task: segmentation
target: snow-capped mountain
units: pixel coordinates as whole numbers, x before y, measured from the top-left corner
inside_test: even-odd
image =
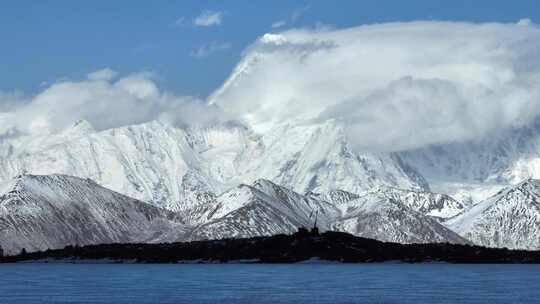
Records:
[[[369,195],[377,197],[384,197],[399,202],[405,206],[422,214],[441,219],[449,218],[458,214],[467,209],[469,207],[445,194],[435,193],[424,191],[407,190],[389,187],[379,187],[379,188],[369,192]]]
[[[449,196],[444,194],[434,193],[427,191],[407,190],[383,186],[379,186],[360,195],[341,190],[335,190],[324,193],[317,193],[309,192],[307,195],[316,199],[329,202],[338,207],[361,197],[379,201],[386,199],[390,199],[424,215],[440,219],[446,219],[456,215],[466,210],[469,206],[465,205]]]
[[[338,39],[311,39],[307,32],[299,30],[265,34],[249,47],[230,76],[206,101],[222,115],[214,124],[192,125],[197,117],[181,127],[166,122],[169,111],[130,121],[157,120],[111,128],[126,123],[105,124],[99,131],[83,119],[64,130],[51,132],[57,128],[24,127],[26,114],[14,124],[8,122],[20,112],[0,112],[0,182],[3,195],[0,201],[0,243],[10,251],[24,246],[29,250],[58,247],[64,244],[123,241],[160,241],[265,235],[295,231],[298,226],[311,226],[316,212],[321,229],[337,229],[382,240],[404,242],[466,242],[463,237],[479,244],[520,248],[540,248],[537,238],[540,224],[537,218],[537,181],[523,179],[540,177],[540,119],[523,127],[518,120],[498,125],[495,118],[483,137],[480,129],[469,134],[482,137],[462,142],[467,136],[418,141],[417,145],[397,145],[395,139],[382,146],[357,145],[368,137],[409,140],[400,134],[418,135],[413,130],[388,137],[393,130],[384,130],[384,126],[394,127],[402,106],[421,120],[402,118],[413,126],[421,127],[439,113],[437,108],[420,111],[405,100],[434,100],[450,93],[460,102],[452,106],[467,107],[462,99],[477,91],[488,100],[491,85],[484,88],[482,82],[469,82],[472,74],[467,69],[460,78],[452,68],[428,64],[412,75],[357,74],[355,68],[345,72],[347,81],[334,82],[335,75],[321,72],[344,64],[305,69],[310,60],[319,61],[318,56],[342,60],[328,52],[352,41],[354,29],[340,31]],[[503,64],[504,81],[495,78],[500,97],[538,87],[535,73],[522,77],[523,71],[511,60]],[[417,137],[439,137],[451,122],[475,120],[451,111],[430,123],[438,131]],[[376,121],[382,119],[389,123],[375,124],[363,133],[350,126],[366,121]],[[397,152],[384,152],[449,140],[458,141]],[[101,84],[125,90],[120,80],[108,80]],[[45,101],[56,113],[56,94],[51,94]],[[469,124],[459,123],[457,134],[467,133]],[[301,69],[303,77],[282,77]],[[264,73],[277,62],[283,63],[278,70]],[[495,109],[488,117],[509,114]],[[40,113],[35,120],[55,119]],[[381,111],[362,111],[381,104]],[[494,74],[480,64],[481,73]],[[328,31],[320,31],[321,37],[331,38]],[[344,49],[344,60],[354,53]],[[150,91],[160,92],[152,81]],[[404,65],[402,71],[411,71],[412,66]],[[356,114],[341,113],[354,108]],[[318,76],[307,82],[295,81],[309,78]],[[427,24],[413,24],[422,28]],[[238,120],[225,122],[230,117]],[[168,103],[169,97],[159,103]],[[34,122],[35,126],[48,125]]]
[[[447,242],[462,243],[467,242],[430,217],[413,210],[400,203],[385,197],[380,201],[381,196],[367,195],[359,198],[342,190],[331,194],[305,196],[261,178],[250,185],[241,184],[217,196],[210,193],[200,193],[198,204],[174,212],[151,205],[107,189],[90,180],[63,175],[22,175],[0,185],[0,244],[8,254],[18,253],[23,248],[31,251],[75,245],[120,242],[162,242],[259,236],[294,232],[299,226],[310,227],[316,223],[321,230],[338,229],[358,235],[389,241],[410,242]],[[350,197],[349,201],[342,200],[331,203],[313,197]]]
[[[316,214],[319,227],[324,230],[328,229],[334,219],[340,214],[337,208],[326,202],[303,196],[291,190],[273,183],[267,180],[257,180],[251,186],[242,184],[224,193],[217,198],[218,206],[213,215],[216,219],[195,229],[191,239],[202,239],[246,237],[265,235],[271,235],[279,233],[290,233],[296,231],[299,226],[309,227],[313,226]]]
[[[338,119],[342,116],[323,115],[348,98],[364,99],[371,89],[377,90],[387,85],[390,79],[378,82],[372,74],[364,82],[374,81],[362,91],[359,87],[342,85],[331,96],[324,95],[331,91],[324,86],[334,84],[333,79],[326,79],[324,73],[317,73],[304,82],[291,78],[289,83],[274,87],[274,82],[270,81],[267,86],[276,90],[242,90],[238,88],[252,88],[267,79],[261,71],[274,66],[282,51],[293,62],[300,62],[296,67],[299,71],[308,66],[307,62],[321,51],[324,55],[327,49],[350,44],[350,38],[334,44],[336,37],[326,40],[311,39],[293,32],[268,33],[260,37],[248,48],[226,81],[208,99],[209,103],[240,114],[256,130],[267,136],[282,136],[278,129],[286,122],[293,126],[318,124],[327,119]],[[449,138],[450,142],[396,153],[367,153],[370,157],[375,155],[385,164],[400,163],[399,167],[415,174],[409,174],[408,182],[399,181],[397,187],[409,190],[412,183],[421,186],[421,190],[447,194],[467,205],[479,202],[505,187],[530,177],[540,179],[540,119],[528,125],[528,119],[518,120],[513,124],[484,129],[474,125],[475,118],[462,116],[453,120],[471,120],[470,133],[475,138],[464,142],[459,139],[472,137]],[[392,119],[391,115],[383,118],[371,117],[367,111],[366,117],[362,117],[361,121]],[[532,85],[523,89],[519,96],[529,96],[536,86]],[[503,109],[499,114],[502,122],[506,116],[518,115],[508,108],[507,114]],[[359,194],[358,188],[332,187]],[[253,102],[247,102],[252,97],[245,91],[260,93]],[[383,134],[387,131],[373,126],[373,134]],[[276,180],[269,176],[263,176],[284,185],[289,185],[287,180]],[[332,180],[339,176],[326,175],[320,179]],[[342,123],[354,125],[354,120],[343,119]],[[409,77],[422,79],[425,75],[408,75]],[[303,192],[307,190],[294,185],[295,190]],[[376,172],[377,180],[382,177],[381,172]],[[310,185],[303,180],[299,186]],[[519,73],[519,69],[512,68],[513,73]],[[382,103],[386,97],[378,96]],[[313,66],[318,66],[318,62],[314,59]],[[518,113],[526,117],[530,113]],[[333,142],[335,137],[330,137],[329,143]],[[287,146],[295,144],[287,141]],[[312,71],[307,69],[306,76]],[[441,75],[432,75],[437,79]],[[427,115],[423,119],[432,119]]]
[[[342,129],[335,123],[293,126],[285,125],[267,134],[257,134],[245,127],[235,124],[226,124],[203,128],[180,129],[157,121],[96,132],[84,121],[59,134],[39,137],[23,136],[3,140],[0,146],[0,181],[6,181],[21,173],[40,174],[65,174],[92,179],[104,186],[120,193],[172,210],[188,209],[197,204],[197,196],[202,192],[218,194],[241,183],[251,183],[261,177],[303,193],[312,191],[324,193],[333,190],[340,189],[354,193],[360,193],[381,185],[410,189],[428,189],[426,181],[412,169],[401,161],[397,154],[354,153],[349,147]]]
[[[330,203],[336,206],[346,203],[359,197],[360,195],[349,192],[342,190],[331,190],[331,191],[324,193],[307,192],[306,196],[319,200],[325,201]]]
[[[504,189],[495,195],[483,201],[461,214],[448,220],[445,224],[462,236],[477,244],[494,247],[502,247],[526,249],[540,249],[540,180],[528,179],[516,185]]]
[[[231,238],[294,232],[300,226],[309,227],[313,225],[316,217],[318,227],[322,230],[339,230],[366,237],[387,241],[409,243],[448,242],[457,243],[467,243],[467,241],[442,225],[432,217],[411,209],[406,205],[381,193],[370,193],[361,197],[344,191],[333,191],[327,194],[319,194],[311,193],[305,196],[266,180],[257,180],[252,186],[241,185],[224,193],[217,198],[217,207],[213,213],[214,220],[195,229],[190,239]]]
[[[301,193],[312,192],[324,193],[333,190],[339,189],[354,193],[361,193],[379,185],[384,185],[410,189],[428,189],[427,182],[411,168],[402,163],[399,157],[394,154],[378,153],[356,153],[351,150],[343,130],[339,124],[332,121],[320,124],[295,126],[286,124],[262,136],[261,141],[263,149],[256,157],[257,161],[251,161],[245,173],[249,180],[264,178],[293,189]]]
[[[79,245],[120,242],[147,242],[160,237],[161,234],[174,230],[181,234],[186,227],[181,219],[174,213],[128,197],[102,187],[91,180],[62,175],[37,176],[31,175],[23,175],[0,185],[0,244],[7,254],[18,253],[23,248],[29,251],[42,250],[50,248],[62,248],[67,245]]]
[[[294,231],[297,227],[311,222],[310,214],[315,203],[321,211],[320,223],[321,229],[340,229],[359,235],[403,242],[464,241],[434,222],[448,219],[460,214],[469,214],[487,203],[472,207],[477,202],[526,176],[540,177],[540,126],[523,127],[471,142],[440,145],[413,151],[394,153],[356,152],[351,149],[342,126],[334,121],[295,124],[290,122],[275,126],[270,132],[258,133],[239,123],[225,123],[202,127],[181,128],[157,121],[96,132],[87,121],[80,121],[60,133],[34,136],[9,132],[0,139],[0,181],[9,184],[13,177],[22,174],[66,174],[94,180],[100,185],[122,194],[174,212],[184,227],[178,231],[166,231],[154,240],[180,240],[189,235],[189,239],[259,235]],[[540,248],[540,244],[527,245],[520,237],[513,240],[494,234],[477,238],[478,232],[465,230],[465,221],[456,221],[461,215],[448,221],[448,227],[474,242],[494,246]],[[539,226],[535,221],[527,221],[520,229],[536,230]],[[523,213],[535,212],[534,204],[523,204]],[[275,186],[262,187],[267,182]],[[283,197],[277,193],[289,193]]]
[[[481,138],[465,142],[438,145],[411,151],[399,153],[402,160],[412,167],[428,181],[432,191],[447,194],[463,202],[478,202],[494,194],[506,186],[518,183],[526,178],[540,178],[540,119],[535,124],[498,132]]]
[[[341,217],[335,221],[333,229],[348,232],[355,235],[386,241],[405,243],[449,242],[454,243],[467,243],[467,241],[454,232],[440,224],[435,218],[426,215],[412,209],[401,201],[394,198],[390,197],[385,193],[377,192],[372,192],[360,197],[338,205],[341,212]]]
[[[2,168],[0,175],[1,180],[7,180],[20,173],[25,172],[33,174],[66,174],[94,180],[100,184],[126,195],[166,207],[169,202],[179,201],[183,177],[190,168],[196,168],[196,156],[185,139],[185,132],[179,129],[167,128],[156,122],[143,125],[109,130],[102,132],[89,131],[66,130],[69,136],[53,136],[51,144],[40,139],[22,137],[3,143],[3,151],[9,151],[0,161]]]

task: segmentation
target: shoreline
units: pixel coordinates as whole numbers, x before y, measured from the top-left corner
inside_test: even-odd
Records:
[[[0,263],[13,263],[116,264],[317,264],[340,263],[401,263],[406,264],[423,263],[480,264],[540,264],[540,251],[514,250],[503,248],[490,248],[465,244],[436,243],[426,244],[404,244],[385,242],[354,236],[346,233],[329,231],[321,234],[304,230],[290,235],[281,234],[272,236],[236,239],[229,239],[157,244],[108,244],[80,246],[68,246],[62,249],[33,252],[0,258]]]

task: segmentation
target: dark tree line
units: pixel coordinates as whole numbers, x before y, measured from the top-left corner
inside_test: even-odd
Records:
[[[239,239],[231,239],[159,244],[109,244],[80,246],[67,246],[63,249],[29,252],[22,248],[20,255],[3,257],[0,262],[15,262],[29,260],[58,259],[88,260],[105,259],[116,261],[129,261],[145,263],[175,263],[185,261],[207,261],[211,262],[248,261],[267,263],[292,263],[316,258],[323,260],[346,262],[367,262],[402,261],[412,263],[416,262],[439,261],[458,263],[540,263],[540,251],[510,250],[503,248],[489,248],[477,246],[442,243],[424,244],[403,244],[384,242],[355,236],[341,232],[328,232],[318,233],[315,229],[310,232],[304,228],[291,235],[279,235]]]
[[[5,253],[4,250],[0,244],[0,258],[3,258]],[[20,251],[19,255],[23,256],[27,255],[27,252],[25,248],[22,248],[21,253]]]

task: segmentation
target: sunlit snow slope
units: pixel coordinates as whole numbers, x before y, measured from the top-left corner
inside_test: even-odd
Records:
[[[24,136],[4,140],[0,145],[0,181],[6,181],[21,173],[42,174],[65,174],[92,179],[106,187],[132,197],[173,210],[185,209],[196,203],[197,193],[204,192],[220,193],[241,183],[250,183],[263,177],[302,193],[310,191],[323,192],[340,189],[356,193],[366,191],[375,186],[384,185],[408,189],[428,189],[425,180],[412,169],[404,164],[398,156],[393,154],[355,153],[349,147],[340,127],[333,123],[297,126],[285,125],[268,134],[258,135],[245,127],[234,124],[226,124],[203,128],[180,129],[157,121],[136,125],[96,132],[84,121],[59,134],[43,137]]]
[[[508,187],[491,197],[481,202],[465,212],[447,221],[446,225],[464,237],[480,245],[495,247],[502,247],[526,249],[540,249],[540,180],[528,179],[516,185]]]
[[[30,251],[52,248],[62,248],[68,245],[81,245],[120,242],[143,242],[150,241],[171,230],[184,231],[184,224],[174,213],[125,196],[102,187],[91,180],[62,175],[37,176],[33,175],[24,175],[0,184],[0,244],[7,254],[17,253],[23,248]]]

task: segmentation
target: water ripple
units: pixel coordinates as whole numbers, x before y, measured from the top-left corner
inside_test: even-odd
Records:
[[[261,265],[139,265],[65,264],[0,264],[0,303],[120,303],[140,304],[147,303],[491,303],[537,303],[540,298],[540,265],[461,265],[439,264],[373,264]]]

